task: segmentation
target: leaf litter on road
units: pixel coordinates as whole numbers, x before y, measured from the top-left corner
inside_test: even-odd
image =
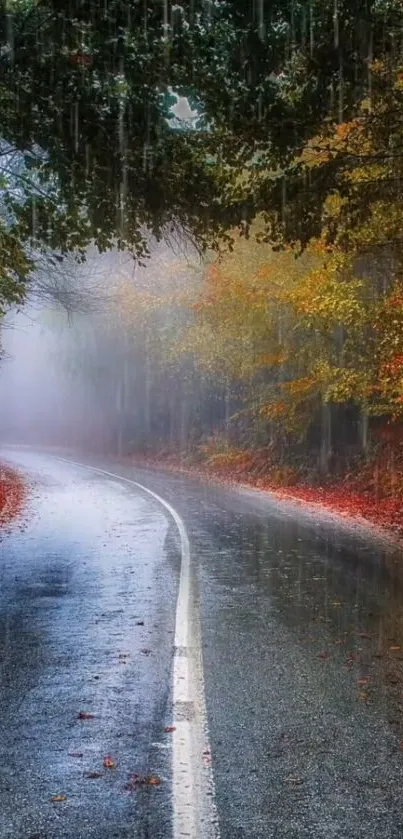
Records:
[[[82,711],[80,711],[77,716],[78,719],[83,720],[91,720],[95,718],[95,716],[93,713]]]
[[[117,762],[110,756],[112,755],[106,755],[103,760],[103,764],[105,768],[111,769],[116,768],[117,764]]]
[[[162,782],[160,777],[156,775],[151,774],[131,773],[126,784],[124,789],[127,791],[133,791],[142,786],[159,786]]]

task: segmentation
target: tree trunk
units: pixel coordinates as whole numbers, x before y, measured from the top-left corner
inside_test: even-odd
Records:
[[[327,476],[329,472],[329,466],[331,455],[332,436],[331,417],[331,404],[322,401],[321,412],[321,436],[320,459],[320,471],[322,476]]]

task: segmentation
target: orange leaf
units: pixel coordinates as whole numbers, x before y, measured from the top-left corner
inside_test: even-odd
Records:
[[[161,779],[157,776],[147,776],[146,780],[145,781],[147,785],[154,785],[156,786],[161,784]]]
[[[115,768],[117,764],[116,763],[111,757],[110,755],[106,755],[104,758],[103,763],[104,767],[107,768]]]
[[[66,801],[67,800],[67,796],[62,794],[56,794],[58,795],[53,795],[50,800],[55,803],[60,802]]]

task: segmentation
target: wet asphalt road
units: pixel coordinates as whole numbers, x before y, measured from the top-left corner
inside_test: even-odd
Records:
[[[169,501],[183,518],[190,539],[194,617],[200,622],[206,699],[221,839],[357,839],[363,837],[403,837],[403,593],[398,571],[399,557],[371,538],[250,491],[234,491],[80,456],[80,460],[140,481]],[[25,520],[1,539],[0,552],[0,839],[158,839],[171,837],[171,740],[164,728],[170,721],[172,649],[180,558],[174,524],[156,502],[129,486],[44,455],[20,450],[4,456],[23,467],[36,481]],[[163,783],[127,793],[124,788],[130,772],[158,774]],[[103,758],[108,753],[117,761],[117,769],[103,769]],[[77,720],[79,711],[95,714],[92,720]],[[50,797],[65,794],[66,801],[52,803]],[[101,772],[101,778],[87,778],[88,772]]]

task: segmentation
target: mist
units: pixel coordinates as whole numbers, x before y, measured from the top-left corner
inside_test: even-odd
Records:
[[[153,241],[151,257],[145,266],[137,265],[129,254],[112,252],[101,255],[90,250],[85,265],[67,263],[65,269],[61,266],[56,277],[49,272],[33,278],[31,295],[23,309],[10,311],[4,321],[2,331],[2,362],[0,370],[0,433],[2,442],[77,447],[120,454],[133,448],[144,450],[168,440],[178,445],[178,434],[188,437],[192,411],[182,400],[186,379],[184,366],[170,357],[170,351],[189,317],[189,309],[180,302],[181,295],[197,287],[201,265],[196,253],[190,248],[179,250]]]

